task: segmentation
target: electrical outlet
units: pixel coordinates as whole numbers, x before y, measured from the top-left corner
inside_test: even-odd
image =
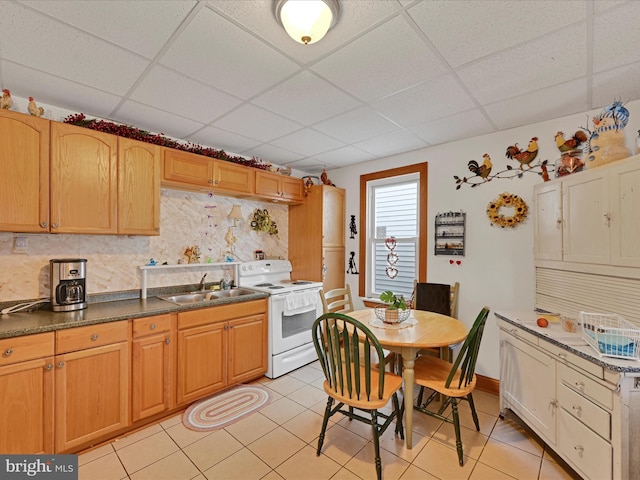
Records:
[[[27,244],[28,246],[27,237],[25,236],[16,236],[14,238],[13,253],[18,254],[26,254],[27,252]]]

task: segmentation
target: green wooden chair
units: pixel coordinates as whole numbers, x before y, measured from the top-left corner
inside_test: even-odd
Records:
[[[420,392],[414,409],[454,425],[459,465],[463,466],[463,451],[460,430],[458,407],[458,400],[467,400],[470,406],[474,423],[478,432],[480,428],[473,400],[472,393],[476,385],[475,367],[485,324],[489,313],[489,307],[484,307],[477,317],[462,347],[453,363],[428,355],[419,356],[416,360],[414,365],[415,383],[421,386]],[[447,398],[437,411],[426,409],[441,394]],[[421,401],[426,387],[433,391],[424,403]],[[443,413],[450,405],[452,409],[452,418],[445,417]]]
[[[337,313],[327,313],[318,318],[312,327],[314,344],[325,376],[324,389],[328,396],[322,427],[318,442],[317,455],[321,453],[329,418],[339,412],[351,419],[359,420],[372,426],[375,454],[375,461],[378,480],[382,478],[382,468],[380,455],[379,438],[395,419],[395,433],[404,439],[402,416],[404,412],[403,402],[399,402],[397,392],[402,386],[402,377],[386,371],[383,350],[374,334],[362,323],[346,315]],[[388,415],[377,411],[388,404],[391,399],[393,403],[393,411]],[[357,412],[367,412],[370,417],[366,417]],[[372,362],[371,358],[380,359],[380,363]]]

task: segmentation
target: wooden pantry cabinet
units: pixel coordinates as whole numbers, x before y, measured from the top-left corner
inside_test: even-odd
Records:
[[[223,389],[228,386],[258,377],[267,371],[268,340],[267,299],[178,313],[177,394],[177,404],[182,405]]]
[[[305,202],[300,205],[292,205],[289,209],[289,258],[293,266],[292,277],[300,279],[323,282],[323,286],[326,291],[336,288],[343,288],[345,283],[345,189],[324,185],[317,185],[310,188]]]
[[[294,203],[302,203],[304,199],[304,184],[302,179],[256,169],[255,169],[255,192],[257,196],[262,197],[275,202]]]

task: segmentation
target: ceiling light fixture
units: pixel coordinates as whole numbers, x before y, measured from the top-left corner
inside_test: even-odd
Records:
[[[338,0],[274,0],[273,4],[274,14],[279,23],[283,26],[289,35],[296,41],[305,45],[315,43],[322,39],[328,31],[336,24],[340,11]]]

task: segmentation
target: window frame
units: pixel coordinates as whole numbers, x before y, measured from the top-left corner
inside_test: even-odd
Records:
[[[387,179],[414,173],[419,173],[418,202],[419,207],[418,222],[418,234],[417,249],[418,263],[417,267],[418,281],[426,282],[427,260],[427,244],[428,178],[428,162],[411,165],[360,175],[360,228],[359,259],[360,272],[359,277],[359,296],[366,297],[367,261],[367,250],[369,243],[367,236],[368,230],[368,217],[367,212],[368,194],[367,183],[371,181]]]

